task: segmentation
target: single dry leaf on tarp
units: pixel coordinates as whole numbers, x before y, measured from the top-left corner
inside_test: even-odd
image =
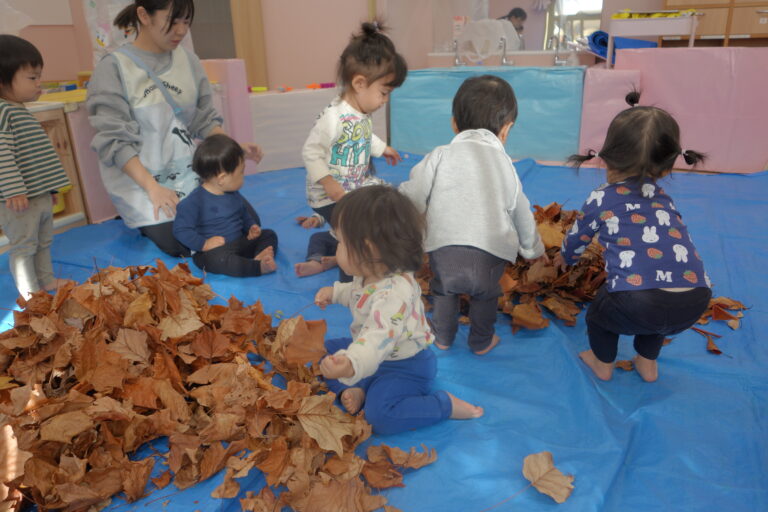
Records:
[[[123,474],[122,479],[124,483],[124,489],[128,503],[133,502],[145,495],[144,491],[154,466],[154,462],[153,458],[148,458],[143,460],[135,462],[127,461],[123,466]]]
[[[324,320],[305,321],[302,316],[298,316],[296,325],[291,336],[284,341],[285,345],[285,360],[287,364],[304,365],[309,362],[316,363],[326,354],[324,342],[325,334],[328,326]]]
[[[225,474],[224,481],[215,489],[211,493],[211,497],[216,498],[235,498],[239,492],[240,486],[237,481],[234,480],[234,473],[232,469],[228,468]]]
[[[131,329],[120,329],[114,342],[108,345],[110,350],[122,356],[129,361],[149,365],[152,353],[148,346],[148,335],[144,332],[138,331]]]
[[[159,322],[158,326],[162,333],[161,338],[164,340],[170,338],[178,338],[195,331],[204,326],[199,317],[192,302],[183,291],[180,296],[180,310],[178,314],[166,316]]]
[[[241,510],[244,512],[276,512],[278,502],[272,490],[267,485],[261,489],[257,496],[253,491],[246,491],[246,498],[240,498]]]
[[[395,487],[406,487],[403,483],[403,477],[402,473],[398,471],[390,461],[386,460],[379,460],[375,462],[366,462],[363,467],[362,474],[370,486],[379,489]]]
[[[530,303],[515,305],[512,309],[512,321],[513,333],[517,332],[520,328],[524,328],[534,330],[546,328],[549,324],[549,319],[543,317],[541,309],[536,302],[528,302]]]
[[[355,436],[356,430],[353,416],[344,413],[334,405],[335,394],[329,393],[322,395],[315,395],[304,398],[296,416],[307,434],[314,439],[322,449],[332,451],[341,456],[344,452],[342,437],[349,435]]]
[[[386,505],[388,506],[384,506],[384,511],[387,512],[402,512],[402,510],[395,507],[390,506]]]
[[[564,503],[570,495],[574,487],[572,483],[575,478],[571,475],[565,475],[554,466],[553,457],[550,452],[546,451],[525,456],[523,466],[523,474],[538,491],[551,497],[558,503]]]
[[[94,420],[82,410],[78,411],[67,412],[53,417],[42,423],[40,427],[40,439],[44,441],[56,441],[67,444],[71,442],[73,437],[81,433],[94,427]]]
[[[634,369],[634,365],[632,361],[630,360],[620,360],[615,362],[615,367],[621,369],[625,371],[631,371]]]
[[[222,333],[214,329],[210,329],[206,328],[197,334],[191,345],[191,350],[196,356],[211,360],[211,359],[224,357],[230,353],[230,339]]]
[[[155,486],[159,489],[163,489],[170,483],[172,476],[170,471],[166,470],[159,476],[155,478],[151,478],[151,480]]]
[[[707,350],[711,353],[718,355],[722,355],[722,352],[714,342],[713,338],[709,334],[705,335],[705,336],[707,340]]]
[[[123,324],[126,327],[137,327],[143,325],[151,324],[153,325],[157,323],[153,317],[150,311],[152,307],[153,303],[152,299],[149,293],[145,292],[134,299],[129,305],[125,313]]]
[[[301,500],[301,505],[288,504],[299,512],[372,512],[384,506],[388,500],[382,495],[374,496],[369,494],[362,481],[358,479],[354,479],[341,482],[332,479],[325,483],[317,481],[313,484],[307,497]]]
[[[406,468],[417,469],[433,463],[437,460],[437,454],[435,449],[430,450],[422,443],[423,452],[418,452],[415,447],[411,447],[410,451],[406,452],[398,447],[393,447],[384,444],[377,446],[369,446],[366,453],[369,461],[374,463],[383,460],[390,460],[394,465]]]
[[[574,326],[577,320],[576,318],[582,309],[571,301],[566,300],[553,295],[551,295],[540,301],[541,305],[547,308],[567,325],[570,326]]]

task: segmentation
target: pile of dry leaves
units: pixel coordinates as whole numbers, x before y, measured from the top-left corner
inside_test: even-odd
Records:
[[[269,486],[284,486],[288,490],[276,497],[268,487],[241,500],[243,510],[272,511],[287,505],[297,511],[372,511],[385,505],[387,498],[371,493],[371,488],[402,486],[402,468],[417,468],[435,461],[435,451],[407,452],[386,446],[370,447],[367,461],[356,456],[354,450],[372,431],[362,415],[350,416],[334,405],[334,394],[322,392],[315,364],[324,353],[325,322],[308,322],[299,317],[286,319],[276,331],[259,303],[247,307],[232,297],[227,306],[209,304],[214,292],[182,264],[169,271],[159,260],[157,267],[104,268],[84,284],[63,286],[54,296],[38,292],[14,314],[15,327],[0,335],[0,427],[11,425],[24,463],[20,475],[10,484],[43,509],[79,510],[106,503],[114,494],[123,493],[129,502],[143,497],[156,459],[130,460],[129,456],[146,442],[167,435],[166,471],[152,480],[155,489],[173,483],[182,490],[226,468],[226,478],[212,496],[234,498],[240,490],[235,478],[245,476],[254,466],[264,473]],[[248,353],[257,353],[270,363],[270,372],[249,362]],[[288,381],[285,390],[271,384],[272,372],[280,373]]]

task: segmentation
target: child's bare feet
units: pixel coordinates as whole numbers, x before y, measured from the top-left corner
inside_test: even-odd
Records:
[[[658,365],[656,360],[648,359],[638,354],[633,359],[634,364],[637,371],[646,382],[655,382],[658,378]]]
[[[68,283],[73,282],[71,279],[65,279],[57,278],[43,288],[47,291],[55,291]]]
[[[340,398],[342,404],[348,413],[354,415],[361,409],[365,399],[365,393],[363,389],[358,387],[351,387],[353,388],[348,388],[342,391]]]
[[[498,345],[500,341],[500,338],[496,335],[494,334],[492,338],[491,343],[485,349],[478,351],[474,351],[473,353],[477,355],[485,355]]]
[[[261,274],[264,275],[276,271],[277,267],[276,263],[274,259],[274,249],[270,246],[265,249],[254,257],[254,260],[259,261],[260,263]]]
[[[607,381],[611,379],[614,366],[613,363],[604,363],[597,358],[591,349],[579,353],[579,356],[592,370],[596,377],[602,380]]]
[[[446,392],[451,400],[452,406],[451,419],[472,419],[481,417],[484,413],[483,407],[473,405],[457,397],[450,393]]]
[[[337,265],[335,256],[323,256],[320,261],[312,260],[295,264],[294,269],[298,277],[305,277],[317,274],[333,268]]]

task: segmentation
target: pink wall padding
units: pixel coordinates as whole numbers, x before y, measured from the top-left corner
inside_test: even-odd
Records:
[[[240,143],[246,143],[253,142],[253,126],[250,111],[249,94],[244,61],[240,59],[207,59],[201,61],[203,66],[210,81],[216,82],[223,88],[222,95],[225,99],[221,114],[224,118],[226,127],[229,135]],[[246,174],[251,174],[258,171],[254,161],[246,160]]]
[[[732,173],[753,173],[768,169],[768,103],[765,92],[768,87],[768,48],[695,48],[677,48],[622,50],[617,52],[616,70],[640,70],[642,79],[641,105],[653,105],[669,111],[681,125],[681,147],[707,153],[708,159],[698,169]],[[676,168],[690,168],[682,160],[678,159]]]
[[[599,151],[604,141],[609,124],[616,115],[629,107],[625,100],[625,96],[634,89],[640,90],[640,71],[634,70],[624,70],[606,69],[601,66],[588,68],[585,73],[579,148],[580,153],[585,154],[589,150]]]

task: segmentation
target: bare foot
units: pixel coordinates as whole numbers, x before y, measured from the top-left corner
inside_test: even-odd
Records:
[[[295,264],[294,269],[298,277],[306,277],[320,273],[330,269],[336,266],[336,260],[335,256],[326,256],[321,258],[321,261],[312,260]]]
[[[476,406],[454,396],[453,394],[446,392],[451,400],[452,406],[451,419],[472,419],[481,417],[484,413],[483,407]]]
[[[363,389],[358,387],[351,387],[353,388],[348,388],[342,391],[340,398],[342,404],[348,413],[354,415],[361,409],[365,399],[365,393]]]
[[[658,378],[658,364],[656,360],[648,359],[638,354],[633,359],[634,364],[637,371],[646,382],[655,382]]]
[[[500,341],[500,338],[496,335],[494,334],[490,343],[489,346],[482,350],[478,351],[474,351],[473,353],[477,355],[485,355],[498,345]]]
[[[451,347],[451,345],[445,345],[441,344],[436,341],[432,344],[435,346],[439,349],[442,350],[449,350]]]
[[[254,260],[260,261],[266,257],[270,257],[274,258],[274,249],[272,246],[268,246],[267,248],[263,250],[258,254],[254,257]]]
[[[73,282],[72,280],[66,279],[57,278],[43,288],[47,291],[55,291],[68,283]]]
[[[276,263],[273,257],[268,255],[256,261],[260,262],[261,273],[262,275],[270,273],[276,271],[277,267]]]
[[[590,367],[597,378],[606,381],[610,380],[611,378],[614,366],[613,363],[604,363],[597,358],[591,349],[579,353],[579,357]]]

